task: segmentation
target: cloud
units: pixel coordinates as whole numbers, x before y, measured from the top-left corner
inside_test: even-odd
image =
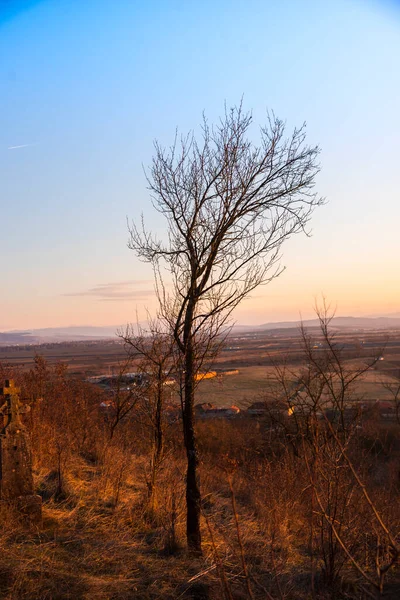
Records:
[[[8,150],[13,150],[23,148],[34,146],[38,145],[36,144],[23,144],[21,145],[17,145],[8,147]]]
[[[124,301],[139,298],[146,298],[154,295],[154,289],[137,289],[137,286],[148,285],[152,282],[149,280],[130,280],[128,281],[123,281],[99,284],[93,287],[83,291],[66,293],[62,296],[73,297],[90,297],[95,298],[100,301]]]

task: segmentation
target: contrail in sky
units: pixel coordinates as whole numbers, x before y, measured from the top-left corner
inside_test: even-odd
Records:
[[[12,146],[8,147],[8,150],[18,149],[28,147],[38,145],[36,144],[24,144],[20,145]]]

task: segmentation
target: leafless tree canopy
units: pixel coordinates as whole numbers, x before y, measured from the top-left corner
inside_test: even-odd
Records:
[[[166,217],[168,240],[161,241],[145,230],[132,225],[129,245],[141,258],[154,264],[159,275],[160,260],[166,264],[173,277],[174,291],[174,307],[173,314],[175,335],[179,340],[182,334],[185,312],[190,298],[195,298],[196,309],[193,333],[200,330],[205,321],[222,313],[224,322],[243,297],[259,285],[267,282],[280,272],[279,260],[281,243],[292,234],[304,231],[313,210],[321,201],[313,190],[316,175],[319,169],[317,162],[319,147],[308,147],[305,142],[305,126],[294,130],[290,137],[285,137],[285,124],[273,115],[268,118],[267,125],[260,128],[260,142],[256,145],[249,139],[253,115],[244,113],[241,106],[228,111],[217,126],[210,127],[207,120],[203,118],[201,142],[197,141],[192,133],[178,141],[168,150],[155,143],[155,154],[148,180],[155,208]],[[164,289],[158,279],[160,295],[164,309],[168,306],[167,316],[171,317],[171,299],[166,297]]]

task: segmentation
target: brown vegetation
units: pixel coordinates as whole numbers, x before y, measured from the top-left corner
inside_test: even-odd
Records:
[[[188,557],[185,546],[185,457],[181,443],[181,424],[163,416],[163,460],[158,464],[152,492],[152,508],[149,512],[149,480],[155,447],[151,427],[153,410],[147,419],[139,402],[121,418],[110,437],[109,421],[116,397],[91,384],[70,377],[62,365],[51,367],[39,356],[30,372],[21,373],[2,366],[2,375],[13,376],[22,388],[22,399],[33,407],[24,417],[32,438],[35,486],[44,499],[42,528],[27,527],[9,505],[1,505],[0,597],[13,599],[110,598],[251,598],[295,599],[300,598],[397,598],[399,594],[398,551],[400,522],[399,495],[400,430],[396,420],[379,420],[377,414],[349,409],[358,401],[354,365],[342,359],[340,345],[325,328],[325,347],[318,351],[305,331],[303,337],[304,360],[302,369],[294,365],[298,385],[294,388],[289,364],[279,361],[275,382],[261,397],[270,409],[261,416],[198,421],[197,432],[202,460],[200,467],[203,489],[201,524],[204,552],[203,558]],[[297,409],[289,417],[287,406]]]

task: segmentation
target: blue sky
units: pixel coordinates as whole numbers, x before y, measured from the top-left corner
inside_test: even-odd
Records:
[[[151,271],[127,249],[126,217],[137,218],[143,210],[152,227],[162,232],[162,223],[152,210],[141,165],[150,164],[155,138],[169,145],[177,126],[184,132],[198,125],[203,109],[211,121],[221,114],[225,102],[235,105],[244,94],[244,107],[252,109],[256,123],[263,123],[267,107],[286,120],[289,128],[307,121],[308,141],[322,147],[318,190],[329,202],[314,214],[312,239],[295,237],[283,248],[284,275],[246,300],[235,316],[241,324],[310,316],[315,297],[323,293],[338,309],[338,314],[388,314],[400,311],[399,252],[400,201],[397,181],[400,125],[400,3],[368,0],[204,1],[163,1],[41,0],[26,2],[9,0],[0,3],[0,136],[1,266],[4,294],[0,294],[0,329],[86,324],[120,324],[135,319],[145,306],[154,309]]]

